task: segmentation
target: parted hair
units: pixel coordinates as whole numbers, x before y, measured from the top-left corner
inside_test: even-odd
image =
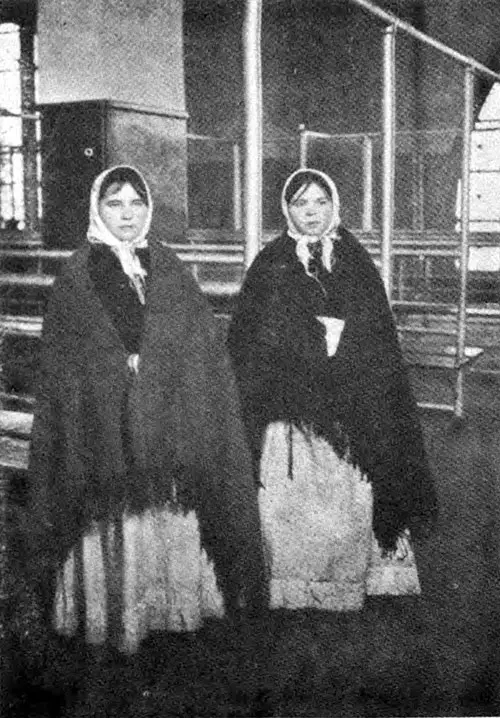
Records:
[[[107,174],[102,183],[99,193],[99,202],[105,197],[110,188],[116,185],[116,191],[118,191],[126,184],[130,184],[145,204],[149,205],[148,193],[143,181],[139,174],[133,168],[122,166],[124,167],[117,167]]]

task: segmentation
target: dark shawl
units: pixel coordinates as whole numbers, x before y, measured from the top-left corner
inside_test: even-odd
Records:
[[[414,533],[435,514],[436,499],[426,457],[416,406],[409,384],[392,315],[379,273],[366,251],[350,233],[341,227],[334,251],[336,260],[331,276],[324,278],[325,294],[315,280],[307,276],[295,253],[295,241],[285,233],[263,249],[249,269],[230,325],[228,341],[241,395],[246,423],[253,451],[254,471],[258,469],[264,430],[272,420],[286,420],[326,438],[339,455],[346,456],[366,474],[374,489],[374,533],[383,547],[390,550],[403,529],[410,527]],[[345,319],[344,330],[336,355],[327,358],[324,326],[315,319],[319,314]]]
[[[97,520],[120,516],[124,510],[133,513],[168,504],[176,511],[196,510],[200,522],[203,545],[215,563],[217,578],[230,609],[241,596],[250,608],[265,600],[263,560],[256,493],[233,374],[215,319],[191,275],[169,249],[150,239],[151,266],[138,376],[132,375],[126,367],[128,353],[113,321],[95,292],[88,270],[89,246],[76,251],[68,261],[61,276],[56,280],[44,321],[39,386],[31,446],[29,511],[27,531],[34,573],[45,571],[49,562],[52,577],[80,536]],[[125,420],[129,439],[123,442]]]

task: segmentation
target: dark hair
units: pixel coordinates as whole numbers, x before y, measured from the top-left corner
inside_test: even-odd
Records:
[[[117,192],[126,184],[130,184],[145,204],[149,205],[148,193],[144,182],[139,174],[133,169],[129,167],[117,167],[107,174],[102,183],[100,188],[98,201],[101,201],[105,196],[107,192],[112,185],[117,185]]]
[[[327,181],[320,175],[315,172],[307,170],[305,170],[296,174],[287,186],[284,197],[287,204],[289,204],[292,199],[302,187],[304,192],[310,185],[315,184],[319,185],[326,193],[330,199],[333,199],[332,190]]]

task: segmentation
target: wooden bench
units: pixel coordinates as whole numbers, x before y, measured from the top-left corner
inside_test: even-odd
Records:
[[[11,336],[23,336],[33,338],[37,338],[41,336],[43,321],[43,317],[39,316],[11,315],[0,315],[0,331]]]
[[[47,275],[26,273],[2,273],[0,276],[0,286],[12,287],[35,288],[49,288],[53,285],[55,277],[51,275]]]
[[[452,345],[439,346],[435,344],[426,346],[422,343],[418,344],[413,342],[408,346],[403,340],[402,344],[403,354],[408,366],[426,370],[431,369],[437,369],[457,372],[457,382],[458,374],[467,371],[484,353],[484,349],[477,347],[465,346],[464,355],[460,360],[458,356],[457,347]],[[418,401],[419,408],[428,410],[448,412],[453,414],[456,419],[463,420],[463,394],[460,400],[456,383],[455,392],[455,398],[453,403],[441,403],[434,401]]]
[[[31,413],[15,411],[0,410],[0,438],[12,437],[22,439],[29,439],[32,430],[33,416]]]
[[[4,634],[4,609],[8,595],[8,582],[7,578],[8,564],[8,539],[9,497],[13,474],[22,471],[26,471],[28,466],[29,444],[29,438],[31,433],[33,418],[32,414],[21,412],[0,410],[0,635]]]
[[[12,599],[12,580],[17,577],[9,574],[10,568],[11,513],[10,496],[15,475],[22,471],[26,471],[28,466],[29,442],[29,436],[32,424],[32,416],[28,414],[21,415],[21,412],[12,412],[0,411],[0,418],[0,635],[2,639],[7,635],[10,612],[9,603]],[[9,674],[10,666],[8,650],[2,661],[2,689],[5,676]],[[0,704],[3,708],[3,698],[0,698]]]

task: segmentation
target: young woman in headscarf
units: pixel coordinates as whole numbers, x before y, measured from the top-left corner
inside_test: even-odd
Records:
[[[340,223],[338,191],[331,179],[322,172],[301,168],[287,179],[282,194],[282,209],[288,228],[260,252],[247,273],[229,330],[229,346],[239,386],[248,433],[253,450],[254,468],[260,482],[259,502],[267,562],[271,578],[271,607],[318,608],[335,611],[362,608],[366,594],[419,594],[420,586],[410,537],[429,525],[436,512],[436,498],[426,458],[416,406],[408,381],[394,323],[381,278],[366,250]]]
[[[143,176],[132,167],[118,166],[99,174],[92,187],[87,242],[71,256],[53,288],[43,327],[40,378],[30,457],[30,496],[27,531],[31,556],[30,569],[49,620],[61,634],[80,636],[85,642],[133,653],[151,629],[181,632],[198,630],[206,616],[240,616],[267,606],[256,490],[230,361],[205,298],[180,260],[149,231],[153,209],[150,191]]]

